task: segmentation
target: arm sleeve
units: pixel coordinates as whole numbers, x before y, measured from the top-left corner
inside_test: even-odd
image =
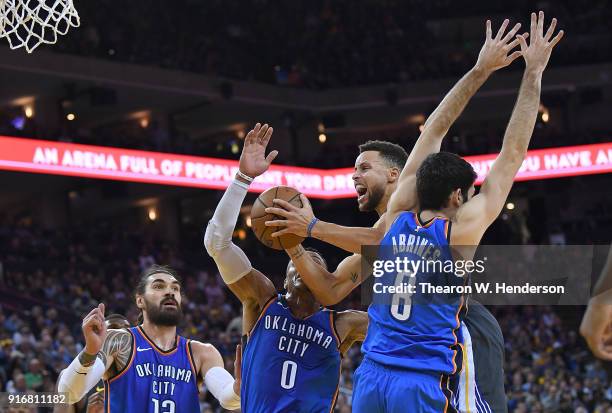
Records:
[[[69,366],[60,373],[60,378],[58,384],[58,392],[64,393],[68,393],[69,404],[74,404],[83,398],[88,391],[96,385],[103,376],[106,369],[101,359],[97,358],[92,366],[84,367],[76,357]]]
[[[229,410],[236,410],[240,408],[240,396],[235,394],[233,389],[234,379],[230,373],[223,368],[216,366],[209,369],[204,378],[205,385],[213,395],[220,403],[223,408]]]
[[[238,218],[242,204],[248,190],[248,185],[235,180],[227,189],[220,201],[216,209],[212,218],[209,222],[206,229],[204,239],[204,245],[209,255],[215,260],[221,276],[226,284],[234,283],[251,271],[252,265],[244,252],[232,242],[232,234]]]

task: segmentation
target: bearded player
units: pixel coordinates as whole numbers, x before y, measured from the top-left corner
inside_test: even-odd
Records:
[[[533,13],[531,24],[531,41],[529,47],[523,35],[517,37],[526,66],[517,102],[506,132],[501,152],[486,178],[478,195],[474,196],[475,173],[470,165],[454,154],[442,153],[426,156],[431,151],[431,144],[420,138],[401,174],[398,189],[392,194],[385,222],[386,235],[380,245],[394,245],[412,260],[425,260],[418,254],[424,251],[438,253],[448,260],[456,258],[447,247],[466,245],[468,248],[455,248],[462,259],[470,260],[485,231],[502,209],[513,182],[526,153],[538,112],[542,75],[554,46],[563,37],[563,32],[552,38],[556,23],[554,19],[545,36],[543,32],[543,16],[541,12],[539,18]],[[461,371],[462,354],[465,345],[460,328],[464,312],[464,296],[450,296],[440,303],[439,297],[416,293],[404,296],[390,305],[371,305],[369,309],[369,330],[362,349],[365,354],[364,361],[356,372],[353,399],[353,412],[455,411],[457,372]],[[312,263],[293,259],[317,297],[324,297],[331,303],[340,301],[358,284],[356,276],[335,277],[331,274],[321,277],[314,271],[308,271]],[[432,280],[446,286],[465,281],[453,274],[436,274]],[[384,286],[398,285],[397,279],[411,274],[385,273],[380,280]],[[393,258],[393,249],[384,249],[380,258],[388,260]],[[499,36],[493,39],[487,22],[487,43],[500,42]],[[409,276],[421,284],[427,274],[417,273]],[[416,240],[424,249],[415,248]]]
[[[237,175],[222,197],[206,229],[204,241],[207,252],[215,260],[221,276],[231,290],[241,301],[243,308],[243,330],[244,334],[242,376],[242,412],[254,413],[287,412],[295,413],[308,412],[315,413],[332,412],[337,398],[341,364],[341,356],[354,342],[363,340],[367,327],[367,314],[359,311],[336,312],[321,307],[303,281],[291,260],[287,266],[284,287],[287,292],[279,294],[270,279],[254,268],[242,250],[232,242],[232,235],[243,202],[251,182],[267,170],[278,151],[272,151],[266,158],[265,151],[273,130],[266,125],[257,124],[246,136]],[[305,251],[318,265],[325,266],[324,258],[316,251]]]
[[[158,413],[199,412],[198,385],[202,378],[208,389],[219,401],[224,408],[234,410],[240,407],[240,382],[224,369],[223,360],[216,347],[177,335],[176,328],[182,317],[182,299],[181,284],[177,275],[168,267],[153,265],[142,273],[135,295],[137,307],[141,310],[138,327],[116,330],[107,330],[104,320],[104,304],[100,304],[84,318],[82,327],[85,338],[85,348],[61,375],[58,391],[68,393],[70,403],[76,403],[103,377],[105,386],[105,411],[110,413],[139,412]]]

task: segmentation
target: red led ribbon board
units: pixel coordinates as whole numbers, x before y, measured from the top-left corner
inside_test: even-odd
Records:
[[[234,177],[239,162],[233,160],[104,147],[0,136],[0,170],[5,170],[125,181],[213,189],[225,189]],[[600,144],[553,148],[529,151],[515,180],[522,181],[612,172],[612,142]],[[266,173],[256,179],[250,190],[254,192],[260,192],[277,185],[293,186],[309,197],[327,199],[355,197],[355,192],[352,180],[353,168],[321,169],[274,165]],[[481,183],[497,155],[492,154],[465,157],[474,167],[478,175],[477,183]]]

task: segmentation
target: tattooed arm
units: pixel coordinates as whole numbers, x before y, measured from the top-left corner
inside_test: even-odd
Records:
[[[108,330],[108,333],[106,339],[100,351],[97,355],[101,360],[106,369],[104,377],[106,379],[110,379],[120,372],[127,366],[133,351],[133,338],[129,331],[124,329]],[[80,356],[85,354],[83,351]],[[89,355],[84,357],[90,357]]]
[[[362,256],[357,254],[345,258],[338,266],[336,270],[332,273],[322,266],[314,261],[302,246],[298,245],[299,246],[286,250],[301,277],[318,301],[325,306],[333,305],[339,302],[344,298],[365,279],[364,274],[362,274]]]
[[[132,337],[127,330],[107,330],[104,320],[104,304],[100,304],[87,315],[83,321],[82,328],[86,343],[84,349],[62,373],[58,385],[58,391],[68,393],[69,403],[73,404],[80,400],[103,377],[111,377],[125,367],[133,350]]]

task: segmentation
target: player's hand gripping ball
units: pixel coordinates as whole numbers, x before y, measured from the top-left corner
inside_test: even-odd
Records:
[[[265,208],[275,206],[273,200],[276,199],[282,199],[299,208],[303,206],[300,196],[300,192],[291,187],[283,186],[278,186],[267,190],[260,195],[255,202],[251,210],[251,226],[256,237],[265,245],[274,249],[281,250],[294,247],[302,242],[305,238],[292,234],[286,234],[276,237],[271,237],[271,234],[282,228],[271,226],[265,226],[265,221],[276,220],[280,220],[285,219],[277,215],[265,213]]]

